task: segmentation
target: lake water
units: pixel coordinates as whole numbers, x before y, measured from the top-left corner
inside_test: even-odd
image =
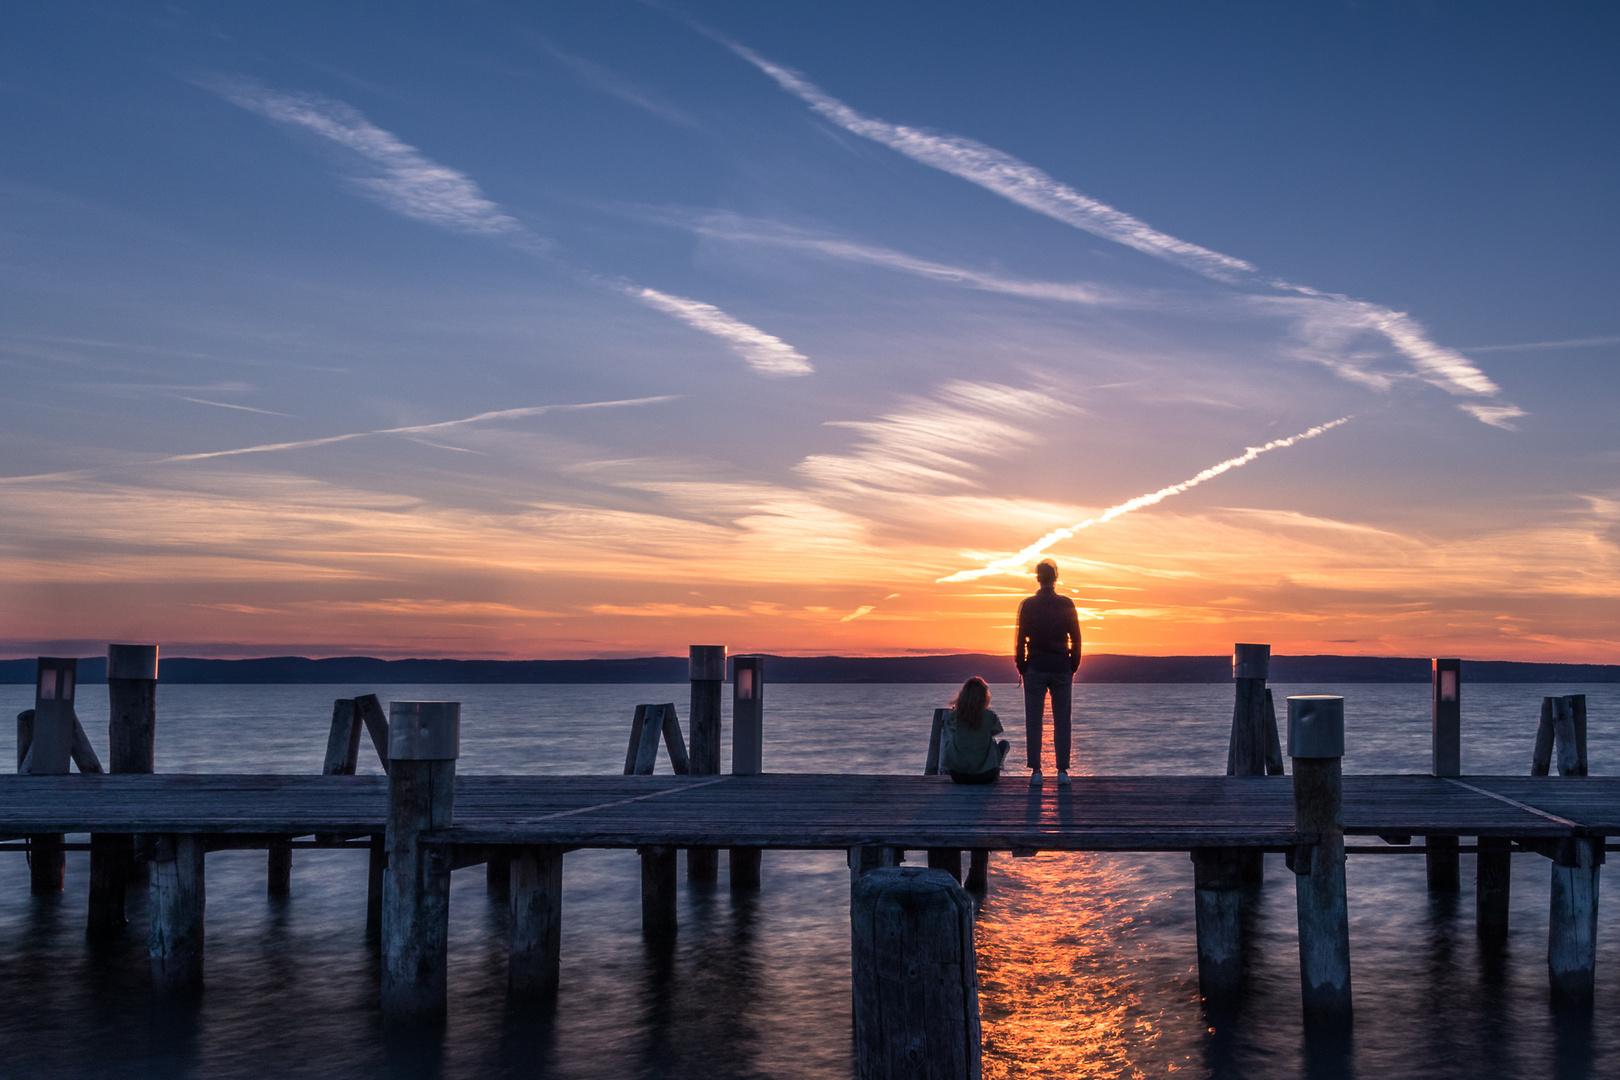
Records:
[[[482,866],[455,873],[452,890],[449,1019],[443,1031],[383,1035],[377,1003],[378,962],[364,941],[366,854],[298,850],[289,900],[266,898],[264,852],[218,852],[207,857],[206,992],[194,1003],[156,1004],[148,987],[144,890],[132,890],[126,938],[92,950],[83,939],[88,855],[70,852],[63,896],[30,898],[24,857],[0,853],[0,1075],[11,1080],[138,1078],[501,1080],[509,1078],[842,1078],[850,1076],[848,874],[842,853],[766,852],[761,893],[741,898],[719,889],[680,884],[680,932],[673,950],[649,949],[639,934],[639,862],[634,852],[571,852],[565,861],[562,996],[554,1008],[509,1005],[505,992],[505,909],[486,895]],[[1620,901],[1601,905],[1595,1020],[1550,1009],[1545,964],[1549,868],[1538,855],[1515,855],[1511,936],[1505,952],[1483,953],[1474,934],[1471,856],[1465,855],[1460,897],[1430,897],[1421,856],[1351,856],[1348,872],[1356,1027],[1348,1047],[1307,1044],[1300,1017],[1293,877],[1272,855],[1249,936],[1246,998],[1236,1019],[1215,1025],[1199,1009],[1190,864],[1186,854],[995,856],[977,927],[986,1077],[1337,1076],[1377,1078],[1620,1076]],[[681,686],[159,686],[158,771],[319,773],[333,698],[376,691],[382,699],[449,699],[463,702],[462,772],[618,773],[634,704],[674,700],[685,717],[688,688]],[[919,773],[932,712],[955,688],[933,685],[768,685],[766,696],[767,771]],[[1232,695],[1229,685],[1089,685],[1078,688],[1075,772],[1093,774],[1224,773]],[[1620,770],[1620,685],[1473,685],[1464,687],[1464,772],[1526,774],[1542,694],[1588,693],[1591,772]],[[1429,693],[1427,685],[1275,686],[1276,693],[1342,693],[1347,701],[1347,772],[1427,772]],[[105,761],[105,687],[84,686],[76,707]],[[1021,707],[1017,686],[992,688],[1022,764]],[[31,686],[0,686],[0,716],[32,706]],[[0,725],[0,757],[14,761],[11,724]]]

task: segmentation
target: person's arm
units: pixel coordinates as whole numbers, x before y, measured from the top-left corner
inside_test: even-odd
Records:
[[[991,736],[998,735],[1003,733],[1005,729],[999,719],[998,715],[991,711],[992,723]]]
[[[1072,675],[1077,673],[1081,657],[1081,639],[1077,611],[1071,600],[1067,614],[1068,622],[1066,633],[1070,642],[1069,649],[1069,663]]]
[[[1027,641],[1024,624],[1025,611],[1028,601],[1020,602],[1016,621],[1015,642],[1015,668],[1022,677],[1026,672],[1028,662]]]

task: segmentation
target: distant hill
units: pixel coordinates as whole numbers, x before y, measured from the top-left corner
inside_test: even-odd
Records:
[[[168,683],[216,684],[294,683],[317,684],[616,683],[678,683],[687,680],[686,657],[650,657],[626,659],[504,661],[492,660],[268,657],[236,660],[166,657],[161,660],[161,680]],[[880,657],[767,657],[766,679],[776,683],[954,683],[976,674],[992,682],[1014,682],[1017,678],[1011,659],[1005,655],[967,653],[931,656]],[[1271,683],[1427,683],[1431,675],[1428,658],[1317,656],[1273,656]],[[1098,654],[1084,657],[1079,679],[1091,683],[1214,683],[1231,680],[1230,656],[1138,656]],[[1620,683],[1620,665],[1565,664],[1498,661],[1463,661],[1463,678],[1470,682]],[[35,676],[35,657],[0,660],[0,683],[31,683]],[[105,682],[105,656],[80,659],[79,676],[82,683]]]

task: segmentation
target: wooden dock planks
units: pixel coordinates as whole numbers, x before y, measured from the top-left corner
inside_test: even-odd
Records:
[[[1072,788],[1031,789],[1014,781],[986,787],[959,786],[936,776],[777,774],[748,777],[478,775],[457,776],[454,826],[428,834],[428,843],[634,847],[652,845],[825,849],[871,844],[909,847],[1062,850],[1180,850],[1216,846],[1284,847],[1311,839],[1295,836],[1292,785],[1287,777],[1076,777]],[[158,775],[0,776],[0,837],[52,833],[370,834],[381,830],[386,814],[386,776],[163,774]],[[1620,834],[1620,778],[1463,777],[1463,785],[1423,775],[1344,777],[1344,826],[1350,835],[1433,834],[1535,838]]]

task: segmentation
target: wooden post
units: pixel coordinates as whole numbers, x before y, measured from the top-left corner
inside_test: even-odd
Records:
[[[1603,839],[1574,838],[1559,842],[1552,867],[1548,960],[1551,995],[1555,1004],[1587,1008],[1593,1004],[1600,867],[1603,860]]]
[[[1297,833],[1315,836],[1315,843],[1293,851],[1289,862],[1296,876],[1296,895],[1303,1004],[1307,1024],[1321,1026],[1347,1024],[1352,1014],[1342,801],[1342,757],[1344,749],[1343,697],[1323,695],[1288,697],[1288,751],[1292,759]]]
[[[329,737],[322,771],[324,775],[338,775],[351,776],[356,774],[363,722],[357,712],[355,699],[335,699]]]
[[[154,770],[156,707],[159,649],[156,645],[109,644],[107,664],[109,707],[109,772],[113,774],[151,774]],[[125,910],[128,885],[136,872],[132,835],[111,833],[91,835],[90,874],[87,934],[94,939],[117,935],[127,924]]]
[[[69,772],[73,754],[75,730],[78,724],[74,709],[77,659],[73,658],[39,657],[37,664],[35,705],[27,724],[27,749],[23,749],[24,719],[19,715],[19,773],[34,775],[63,775]],[[35,895],[52,895],[62,892],[64,885],[65,859],[63,834],[43,834],[30,837],[29,861],[31,893]]]
[[[986,849],[972,849],[970,853],[970,866],[964,886],[970,891],[981,895],[987,891],[988,881],[988,868],[990,860],[990,851]]]
[[[1436,658],[1432,660],[1431,685],[1431,775],[1439,777],[1460,777],[1460,660],[1453,658]],[[1425,837],[1427,881],[1430,892],[1454,893],[1460,890],[1459,838],[1455,835],[1429,835]]]
[[[290,882],[293,858],[290,837],[277,837],[270,841],[267,856],[267,893],[270,897],[284,898],[290,895]]]
[[[1265,694],[1266,738],[1267,742],[1266,759],[1266,767],[1267,775],[1280,776],[1285,774],[1285,770],[1272,689],[1266,688]]]
[[[962,875],[962,853],[960,849],[927,849],[928,869],[942,870],[950,875],[954,880],[961,881]]]
[[[447,1006],[448,909],[451,863],[448,851],[424,848],[419,839],[421,832],[450,826],[453,815],[455,761],[459,755],[460,704],[455,702],[392,702],[390,706],[388,743],[389,795],[386,840],[388,863],[384,876],[382,915],[382,1009],[389,1021],[432,1020],[443,1017]]]
[[[387,862],[386,834],[373,834],[370,839],[368,870],[366,936],[369,942],[379,942],[381,935],[383,886]]]
[[[898,867],[903,860],[903,853],[900,849],[886,845],[862,845],[851,847],[848,852],[848,864],[850,869],[852,886],[859,878],[875,869]]]
[[[1200,848],[1191,852],[1194,869],[1196,930],[1201,997],[1214,1010],[1229,1010],[1235,1006],[1241,976],[1241,903],[1242,883],[1241,848]]]
[[[354,707],[370,738],[385,773],[389,771],[390,721],[383,711],[378,697],[373,693],[354,698]]]
[[[161,993],[193,992],[200,988],[203,980],[205,887],[204,867],[205,837],[197,834],[166,834],[155,837],[149,869],[149,955],[154,988]]]
[[[695,645],[689,647],[689,678],[691,690],[689,757],[691,776],[715,776],[720,774],[722,725],[722,688],[726,672],[726,646]],[[690,848],[687,853],[688,880],[697,883],[712,883],[718,880],[718,848]]]
[[[1266,680],[1269,674],[1270,644],[1238,644],[1233,647],[1234,710],[1230,736],[1227,776],[1264,776],[1268,774],[1267,757],[1269,745]],[[1242,880],[1254,883],[1264,881],[1264,855],[1260,850],[1239,850],[1233,854]]]
[[[851,902],[855,1076],[861,1080],[897,1080],[922,1076],[935,1080],[977,1080],[981,1077],[980,1024],[974,940],[974,911],[971,897],[943,872],[918,869],[880,868],[862,876],[853,887]]]
[[[503,849],[492,849],[486,862],[486,892],[489,897],[503,900],[509,897],[511,885],[511,854]]]
[[[1505,942],[1508,936],[1511,880],[1511,840],[1507,838],[1480,836],[1478,841],[1476,896],[1476,932],[1482,942],[1495,945]]]
[[[678,926],[677,909],[677,848],[665,845],[640,847],[641,869],[643,936],[650,940],[663,940],[671,938],[676,934]]]
[[[757,776],[763,773],[763,706],[764,656],[737,656],[733,662],[733,733],[732,776]],[[754,891],[760,888],[762,849],[732,847],[728,859],[730,888],[734,891]]]
[[[933,713],[932,723],[924,772],[925,776],[939,775],[944,732],[944,721],[947,710],[943,708],[936,708]],[[932,869],[943,869],[960,882],[962,878],[962,852],[958,849],[930,848],[927,852],[928,867]],[[984,887],[981,874],[981,880],[977,888],[982,892]],[[970,878],[969,889],[974,888]],[[975,853],[976,860],[980,853]]]
[[[511,869],[508,982],[509,992],[516,996],[548,998],[555,996],[559,988],[563,850],[559,848],[534,846],[511,849],[506,860]]]

